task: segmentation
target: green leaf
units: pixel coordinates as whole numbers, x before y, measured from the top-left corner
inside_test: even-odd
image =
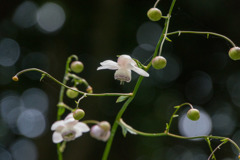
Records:
[[[167,122],[166,124],[166,130],[170,129],[169,128],[169,124]]]
[[[122,125],[120,125],[122,129],[122,133],[125,138],[127,134],[127,129]]]
[[[167,37],[166,36],[166,40],[170,42],[172,42],[172,40]]]
[[[119,103],[124,101],[130,96],[119,96],[117,100],[116,99],[116,103]]]
[[[46,75],[47,74],[42,74],[41,78],[40,79],[41,82],[42,80]]]

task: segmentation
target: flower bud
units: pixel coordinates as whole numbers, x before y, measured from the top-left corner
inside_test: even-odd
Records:
[[[93,90],[91,86],[88,86],[86,90],[88,94],[89,93],[93,93]]]
[[[103,121],[98,124],[100,128],[101,127],[103,130],[107,131],[111,129],[111,124],[110,126],[109,122],[105,121]]]
[[[78,73],[82,72],[84,68],[84,66],[82,62],[78,61],[75,61],[71,63],[70,67],[73,72]]]
[[[152,64],[153,68],[158,69],[162,69],[166,66],[167,62],[165,58],[161,56],[157,56],[152,60]]]
[[[73,99],[77,97],[78,96],[78,92],[76,91],[70,90],[72,89],[67,89],[66,94],[69,98]],[[75,87],[73,87],[71,88],[77,90],[77,88]]]
[[[83,118],[85,116],[85,112],[81,109],[77,109],[73,112],[73,116],[75,120],[79,120]]]
[[[196,121],[200,118],[200,114],[199,110],[195,109],[191,109],[187,112],[187,116],[190,120],[195,121]]]
[[[229,52],[229,57],[233,60],[240,60],[240,48],[238,47],[234,47],[230,49]]]
[[[152,21],[159,21],[161,19],[162,15],[161,11],[157,8],[152,8],[148,10],[147,14],[148,18]]]
[[[92,137],[97,139],[98,140],[107,141],[110,136],[111,132],[110,131],[111,126],[110,125],[107,121],[103,121],[101,122],[96,125],[92,126],[90,133],[90,134]]]
[[[17,76],[13,76],[12,79],[14,81],[18,81],[19,80]]]

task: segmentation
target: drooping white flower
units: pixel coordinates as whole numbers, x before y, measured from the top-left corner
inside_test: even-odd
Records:
[[[75,139],[76,138],[81,136],[83,132],[87,132],[90,130],[88,126],[84,123],[78,121],[73,118],[73,113],[70,113],[64,120],[60,120],[53,123],[51,127],[51,130],[55,131],[53,134],[52,139],[54,143],[59,143],[62,141],[70,141]]]
[[[103,121],[98,124],[91,127],[90,135],[94,138],[96,138],[98,140],[107,141],[109,138],[111,134],[110,130],[111,128],[110,124],[106,121]]]
[[[137,73],[142,76],[147,77],[149,77],[149,74],[145,71],[137,66],[137,63],[128,55],[122,55],[118,57],[117,63],[111,60],[107,60],[100,63],[102,65],[96,69],[98,70],[107,69],[113,70],[117,70],[116,71],[114,75],[114,78],[121,81],[121,83],[125,81],[128,82],[132,81],[131,80],[131,70]]]

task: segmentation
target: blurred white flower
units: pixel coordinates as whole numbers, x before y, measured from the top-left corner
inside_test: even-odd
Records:
[[[122,55],[118,57],[117,63],[111,60],[107,60],[100,63],[102,65],[96,69],[98,70],[107,69],[113,70],[117,70],[116,71],[114,75],[114,78],[118,80],[120,80],[121,83],[125,82],[123,81],[130,82],[131,80],[131,70],[132,70],[140,75],[145,77],[149,77],[149,74],[145,71],[137,66],[137,64],[130,56],[126,55]]]
[[[84,123],[78,121],[73,118],[73,113],[71,113],[63,120],[56,121],[56,122],[52,124],[51,129],[51,130],[55,131],[53,134],[52,139],[54,143],[59,143],[62,141],[70,141],[75,139],[76,138],[81,136],[83,132],[87,132],[90,130],[88,126]]]
[[[111,134],[110,130],[111,128],[110,124],[106,121],[103,121],[98,124],[93,126],[92,127],[90,133],[90,134],[92,137],[97,139],[98,140],[107,141],[109,138]]]

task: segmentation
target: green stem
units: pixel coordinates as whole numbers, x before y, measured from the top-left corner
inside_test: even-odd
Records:
[[[196,31],[173,31],[175,32],[170,32],[165,35],[167,36],[177,34],[180,36],[182,34],[206,34],[208,39],[209,35],[212,35],[220,37],[226,40],[230,43],[232,43],[230,44],[234,47],[236,46],[234,42],[232,40],[225,36],[224,35],[212,32],[208,32]]]
[[[212,155],[213,158],[212,159],[216,160],[216,158],[213,151],[210,140],[209,138],[204,139],[207,141],[209,148],[211,152],[210,158]]]
[[[60,95],[63,95],[64,89],[65,88],[70,89],[79,93],[83,95],[90,96],[132,96],[132,93],[97,93],[99,94],[88,93],[74,89],[70,87],[65,84],[67,80],[66,75],[64,77],[63,83],[59,81],[52,76],[46,72],[42,70],[35,68],[28,68],[30,69],[26,69],[19,72],[15,75],[17,77],[22,74],[26,72],[32,71],[36,71],[41,73],[53,80],[55,82],[62,86],[60,91]],[[60,96],[60,101],[62,101],[63,96]],[[68,74],[68,71],[67,72]]]
[[[154,52],[153,57],[152,59],[156,57],[159,52],[158,53],[159,48],[163,41],[163,40],[165,36],[165,40],[166,38],[165,34],[167,34],[168,29],[171,16],[172,12],[173,9],[176,2],[176,0],[173,0],[170,7],[168,14],[167,19],[165,19],[165,22],[163,30],[161,35],[157,44]],[[147,66],[146,70],[148,70],[151,66],[151,61]]]
[[[63,160],[62,152],[60,151],[61,145],[61,143],[58,143],[57,146],[58,160]]]
[[[88,124],[90,123],[91,124],[98,124],[99,122],[100,121],[92,120],[85,120],[81,122]]]
[[[132,96],[128,98],[128,99],[124,104],[118,113],[115,120],[111,131],[111,135],[106,145],[102,159],[103,160],[107,160],[112,144],[114,136],[115,136],[116,131],[118,127],[118,123],[120,119],[130,103],[134,98],[143,79],[143,78],[144,77],[140,76],[135,86]],[[169,19],[168,17],[165,21],[165,25],[162,33],[160,37],[154,53],[153,58],[156,56],[160,45],[164,37],[167,32],[168,26],[169,26],[169,22],[173,8],[175,4],[176,0],[173,0],[170,7],[168,15]],[[146,68],[146,72],[151,66],[151,63],[150,61]]]
[[[128,106],[134,98],[136,94],[143,79],[143,77],[141,76],[139,77],[133,92],[132,96],[128,98],[128,99],[124,104],[118,113],[113,124],[113,126],[111,130],[111,135],[106,145],[103,155],[102,160],[107,160],[112,144],[116,131],[118,127],[118,123]]]
[[[166,128],[166,131],[164,132],[168,133],[170,129],[172,122],[173,118],[177,115],[176,114],[181,107],[187,105],[191,107],[193,109],[192,105],[189,103],[184,103],[180,105],[175,107],[176,109],[172,115]]]
[[[214,153],[218,150],[216,149],[220,149],[220,147],[224,144],[228,142],[226,141],[224,141],[220,144],[213,150],[208,159],[209,160],[210,160],[212,156],[214,160],[215,159],[216,160],[216,156],[215,158]]]

